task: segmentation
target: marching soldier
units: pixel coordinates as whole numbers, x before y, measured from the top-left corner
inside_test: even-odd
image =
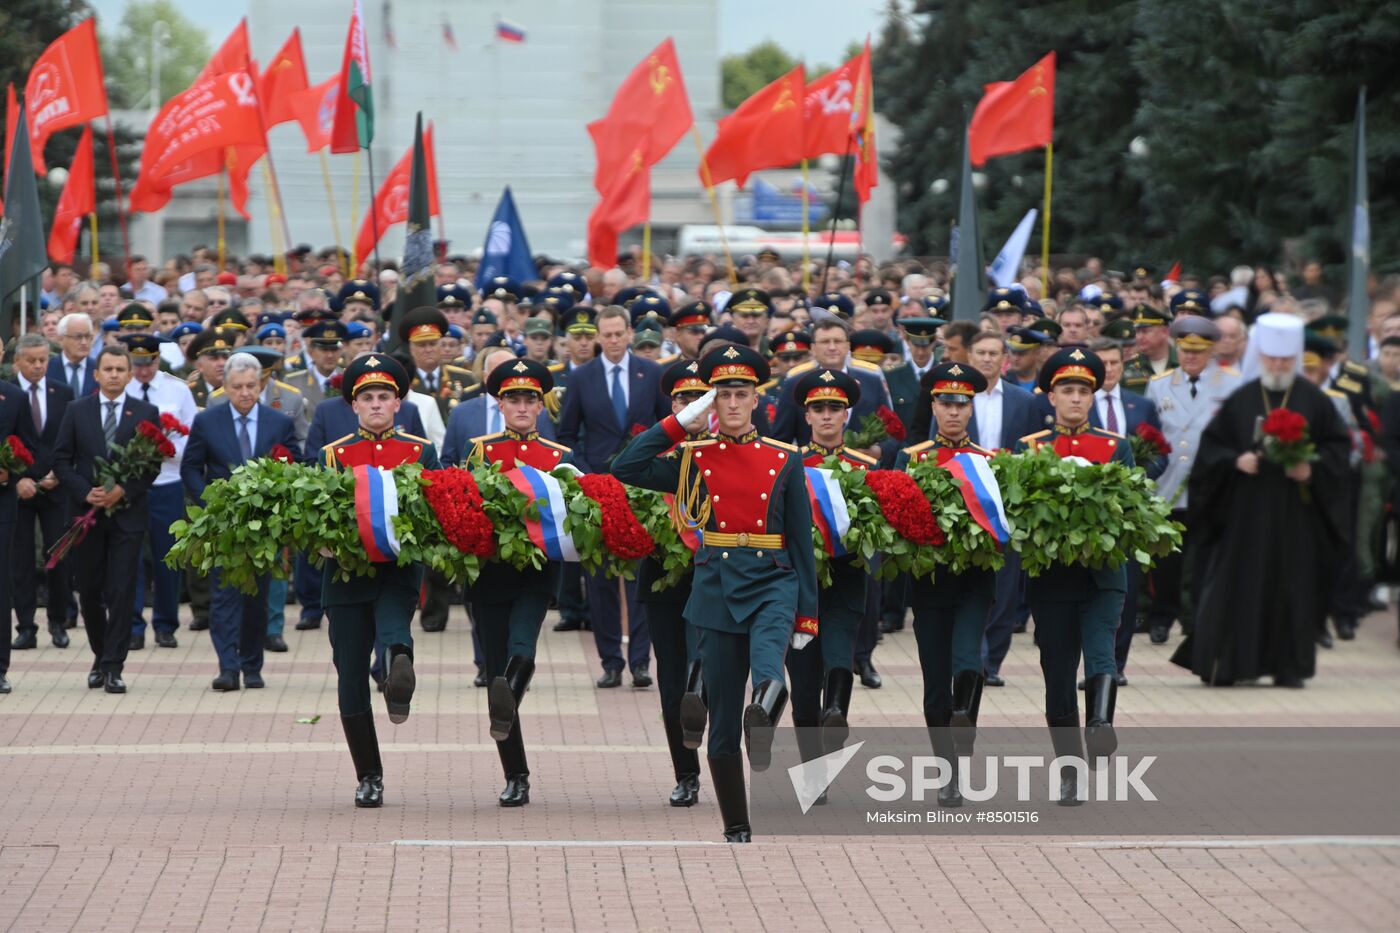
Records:
[[[519,705],[534,673],[538,634],[551,599],[559,587],[561,561],[548,560],[543,568],[519,570],[501,561],[483,563],[479,576],[469,589],[468,598],[481,643],[485,675],[489,678],[488,703],[491,736],[496,742],[507,785],[498,798],[501,807],[518,807],[529,803],[529,769],[518,716]],[[541,437],[535,429],[546,395],[554,387],[548,367],[534,360],[522,359],[496,366],[487,377],[486,391],[498,401],[505,426],[502,432],[475,437],[468,466],[501,464],[508,471],[523,463],[545,472],[572,461],[570,449]]]
[[[953,766],[950,780],[937,793],[939,806],[956,807],[963,805],[958,780],[957,756],[971,754],[984,683],[981,645],[995,591],[995,571],[974,569],[957,575],[940,570],[935,577],[912,578],[910,594],[914,615],[914,629],[924,681],[923,703],[925,719],[936,754]],[[932,368],[931,403],[935,437],[902,450],[895,465],[901,471],[931,459],[940,466],[960,452],[989,457],[994,453],[971,442],[968,433],[975,396],[987,389],[987,379],[971,365],[944,362]]]
[[[1158,494],[1171,505],[1171,518],[1186,527],[1181,549],[1159,558],[1151,572],[1152,596],[1147,618],[1152,644],[1166,643],[1173,621],[1179,619],[1185,632],[1192,630],[1188,619],[1182,614],[1183,570],[1189,547],[1187,480],[1198,452],[1201,434],[1224,400],[1240,385],[1241,377],[1235,369],[1219,365],[1214,358],[1214,347],[1220,336],[1219,328],[1207,318],[1187,313],[1173,322],[1169,331],[1176,344],[1179,367],[1154,377],[1147,386],[1147,397],[1158,410],[1163,433],[1172,448],[1165,471],[1155,480]]]
[[[1116,695],[1115,633],[1119,623],[1126,587],[1125,566],[1093,569],[1070,565],[1055,565],[1029,581],[1027,596],[1036,624],[1046,695],[1046,716],[1057,756],[1084,757],[1084,746],[1078,733],[1079,715],[1075,676],[1082,651],[1085,671],[1087,716],[1084,733],[1091,759],[1112,754],[1118,744],[1112,727]],[[1090,425],[1095,393],[1104,380],[1104,364],[1094,352],[1076,347],[1057,350],[1042,367],[1038,385],[1054,407],[1055,426],[1020,439],[1016,451],[1035,451],[1048,444],[1061,457],[1078,456],[1097,464],[1118,461],[1133,466],[1131,446],[1123,436]],[[1059,804],[1070,806],[1079,804],[1077,772],[1072,768],[1062,772]]]
[[[696,646],[697,629],[686,621],[683,611],[692,591],[693,568],[672,586],[655,592],[652,585],[665,574],[660,561],[648,557],[641,562],[638,573],[638,603],[644,606],[656,662],[656,673],[664,726],[676,782],[668,800],[672,807],[689,807],[697,803],[700,784],[698,749],[702,741],[707,713],[704,706],[702,675]],[[699,363],[694,360],[679,360],[668,367],[661,377],[661,391],[671,399],[674,414],[703,397],[710,387],[699,378]],[[682,452],[677,445],[660,456],[677,461]],[[704,438],[706,426],[702,421],[697,432],[688,434],[688,441]],[[693,533],[683,536],[689,546],[699,545]]]
[[[807,762],[841,746],[846,738],[854,676],[853,669],[856,633],[866,608],[869,574],[854,563],[855,555],[832,555],[832,583],[818,591],[819,629],[815,646],[787,654],[786,664],[792,683],[792,712],[802,759]],[[877,468],[877,461],[865,453],[843,444],[847,413],[860,400],[860,382],[845,372],[818,368],[799,378],[793,389],[811,432],[811,442],[802,448],[803,466],[819,467],[834,457],[861,471]]]
[[[697,646],[706,681],[710,721],[708,756],[714,790],[721,809],[726,842],[746,842],[752,840],[739,737],[745,735],[751,766],[760,771],[770,763],[772,732],[787,701],[782,665],[790,641],[804,646],[816,633],[816,580],[810,533],[812,518],[803,469],[796,447],[761,437],[753,427],[758,385],[768,380],[768,367],[759,351],[747,346],[716,346],[701,357],[699,377],[712,387],[707,396],[638,435],[613,461],[613,473],[622,482],[676,494],[681,518],[699,533],[693,590],[684,614],[699,629]],[[657,456],[687,438],[688,427],[702,425],[713,407],[719,424],[716,437],[682,443],[680,458],[670,460]],[[743,707],[744,683],[752,672],[752,702]]]
[[[423,571],[422,564],[377,563],[374,576],[358,576],[342,581],[337,563],[327,558],[323,569],[321,602],[329,617],[333,660],[338,676],[338,697],[341,721],[357,774],[356,807],[380,807],[383,803],[383,773],[371,704],[370,661],[376,642],[386,646],[388,670],[384,692],[391,723],[406,721],[416,683],[410,622],[417,606]],[[421,463],[426,470],[439,468],[437,452],[431,442],[396,429],[393,419],[410,387],[410,376],[398,363],[385,355],[369,354],[353,361],[345,371],[341,392],[358,417],[359,429],[326,445],[319,455],[323,469],[348,469],[362,465],[387,469],[410,463]]]

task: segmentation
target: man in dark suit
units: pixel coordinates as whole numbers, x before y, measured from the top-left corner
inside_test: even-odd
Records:
[[[97,482],[94,460],[110,456],[112,448],[125,445],[133,438],[140,420],[159,426],[159,412],[154,406],[125,395],[125,389],[132,376],[131,358],[123,345],[105,346],[97,357],[98,394],[82,397],[68,406],[55,445],[53,469],[66,492],[71,512],[79,516],[95,508],[95,522],[84,540],[74,549],[72,566],[84,568],[77,578],[80,607],[95,661],[87,679],[89,688],[103,687],[109,694],[127,692],[121,676],[130,641],[130,608],[133,604],[137,564],[148,520],[147,493],[156,471],[127,478],[109,491]]]
[[[74,398],[96,393],[97,387],[93,354],[94,328],[88,315],[81,313],[71,313],[63,317],[58,324],[59,341],[63,351],[48,362],[47,378],[56,383],[60,382],[69,387]]]
[[[14,484],[19,499],[13,546],[18,559],[13,562],[14,608],[16,619],[16,637],[12,646],[16,650],[36,648],[37,570],[35,555],[35,529],[38,524],[45,554],[63,533],[67,513],[56,475],[52,473],[53,450],[65,409],[73,397],[67,385],[49,378],[50,350],[48,341],[39,333],[30,333],[18,338],[15,361],[16,383],[30,408],[31,420],[36,428],[37,442],[31,449],[36,463]],[[46,614],[50,636],[55,647],[64,648],[70,643],[66,630],[67,582],[66,561],[46,573],[47,604]]]
[[[211,481],[228,478],[237,467],[255,458],[267,455],[277,444],[285,448],[293,460],[301,459],[293,419],[259,401],[262,364],[249,353],[235,353],[226,364],[223,389],[229,404],[210,407],[195,417],[180,469],[181,479],[194,503],[202,505],[205,487]],[[209,634],[219,659],[220,673],[211,685],[215,691],[237,691],[241,671],[244,687],[263,688],[262,669],[267,622],[267,600],[268,574],[259,578],[257,592],[249,595],[222,584],[219,569],[213,571]]]
[[[8,382],[0,382],[0,444],[13,435],[32,453],[38,446],[39,441],[27,403],[18,386]],[[7,471],[0,470],[0,567],[11,566],[12,541],[15,536],[15,527],[19,512],[16,491],[23,478],[30,478],[40,464],[36,456],[36,462],[23,474],[12,475]],[[9,638],[0,638],[0,695],[12,692],[7,677],[11,653]],[[12,603],[12,581],[9,573],[0,573],[0,612],[8,625]],[[3,361],[3,349],[0,349],[0,361]]]
[[[572,372],[558,422],[558,441],[573,449],[575,461],[585,472],[610,473],[612,461],[634,433],[639,433],[670,413],[669,400],[660,392],[661,366],[630,354],[632,333],[630,315],[622,307],[610,306],[598,312],[596,323],[602,354]],[[621,608],[617,582],[600,575],[587,575],[587,589],[594,625],[594,637],[605,672],[596,684],[602,688],[621,686],[624,661],[621,651]],[[650,686],[650,637],[636,597],[636,581],[624,581],[629,621],[628,662],[635,687]]]

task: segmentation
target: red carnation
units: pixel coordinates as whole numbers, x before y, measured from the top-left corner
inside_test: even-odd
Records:
[[[424,495],[448,542],[463,553],[488,558],[495,554],[496,546],[493,523],[483,510],[483,501],[478,485],[470,471],[458,467],[423,472],[422,477],[429,484],[424,487]]]
[[[327,379],[326,384],[327,389],[333,392],[340,392],[343,384],[343,372],[337,372]]]
[[[160,440],[166,439],[163,431],[153,423],[146,421],[142,421],[137,423],[137,432],[144,437],[158,444]]]
[[[886,406],[880,406],[876,412],[888,435],[898,441],[903,441],[906,437],[906,430],[901,420],[896,413]]]
[[[11,435],[5,440],[8,446],[10,451],[13,455],[14,459],[26,467],[32,466],[34,461],[32,454],[17,435]]]
[[[1278,408],[1269,413],[1262,427],[1263,432],[1282,443],[1289,444],[1299,443],[1305,439],[1308,429],[1306,418],[1297,412],[1284,408]]]
[[[625,560],[635,560],[651,554],[655,548],[655,542],[630,509],[624,486],[611,474],[585,474],[578,477],[580,487],[584,494],[599,504],[601,516],[601,530],[605,548],[615,557]]]
[[[883,515],[898,535],[917,545],[941,546],[946,539],[934,516],[929,502],[911,476],[904,472],[891,470],[874,470],[865,473],[865,482],[875,495]]]
[[[274,444],[270,449],[267,456],[272,460],[284,463],[292,463],[292,456],[290,451],[286,446],[279,444]]]
[[[1146,422],[1141,422],[1136,430],[1138,436],[1153,446],[1159,455],[1169,455],[1172,451],[1172,446],[1163,433],[1154,426]]]
[[[189,428],[173,415],[169,413],[162,413],[160,416],[160,424],[162,431],[168,434],[173,433],[183,436],[188,436],[190,432]]]

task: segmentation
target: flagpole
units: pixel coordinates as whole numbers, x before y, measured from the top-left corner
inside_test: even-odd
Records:
[[[373,250],[374,258],[374,277],[377,282],[377,275],[380,265],[378,245],[380,236],[377,212],[377,199],[375,195],[375,187],[372,152],[372,146],[366,146],[365,150],[367,154],[369,188],[370,186],[370,209],[374,242]]]
[[[644,223],[642,254],[642,266],[643,284],[649,282],[650,277],[651,224],[649,219]]]
[[[732,284],[736,287],[738,282],[735,267],[730,250],[718,201],[705,154],[702,138],[697,127],[692,125],[692,133],[699,155],[699,162],[703,180],[715,217],[716,223],[727,265],[728,275]]]
[[[1052,185],[1053,140],[1045,146],[1045,175],[1042,232],[1041,271],[1041,299],[1049,298],[1049,243]]]
[[[333,230],[334,241],[337,248],[337,264],[342,268],[342,274],[353,278],[344,267],[344,251],[340,234],[331,181],[328,168],[328,161],[323,147],[318,152],[331,222]]]
[[[120,229],[122,238],[124,259],[125,264],[129,265],[131,255],[126,212],[117,156],[117,147],[110,112],[106,116],[106,132],[109,148],[109,154],[114,183]]]
[[[27,295],[28,283],[26,282],[20,286],[20,324],[19,333],[23,337],[27,329]]]
[[[226,168],[221,166],[218,176],[218,205],[217,228],[217,255],[219,271],[224,271],[225,263],[225,190]]]
[[[837,189],[836,203],[833,208],[830,227],[828,251],[823,271],[821,286],[821,293],[825,295],[830,267],[834,256],[835,226],[839,215],[844,188],[849,172],[851,160],[852,138],[848,133],[846,144],[846,150],[843,158],[841,174]]]
[[[355,152],[354,165],[352,177],[352,193],[351,197],[352,223],[354,217],[358,215],[358,204],[360,181],[360,156],[361,150],[357,148]],[[358,266],[360,257],[356,254],[358,235],[351,239],[350,254],[350,268],[348,276],[354,279],[358,274]]]
[[[801,159],[802,207],[802,286],[805,298],[810,298],[810,270],[809,266],[810,258],[809,238],[810,232],[808,176],[809,167],[807,158]]]
[[[285,239],[285,229],[277,223],[277,216],[280,212],[280,196],[269,198],[269,207],[268,222],[270,230],[270,238],[273,248],[274,270],[280,274],[286,274],[285,253],[290,247],[290,243]],[[262,166],[264,182],[270,193],[276,192],[275,181],[272,176],[268,163],[264,161]]]
[[[95,209],[89,216],[90,226],[90,251],[91,257],[90,261],[89,278],[91,280],[93,274],[93,270],[99,263],[98,226],[98,217]]]

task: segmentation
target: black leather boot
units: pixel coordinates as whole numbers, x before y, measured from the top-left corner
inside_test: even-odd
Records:
[[[528,764],[518,722],[513,725],[505,739],[497,742],[497,747],[507,785],[497,799],[500,807],[519,807],[528,804],[530,787]]]
[[[1118,744],[1113,725],[1117,686],[1114,676],[1110,674],[1101,674],[1086,678],[1086,723],[1084,733],[1090,766],[1093,766],[1097,758],[1110,756],[1116,751]]]
[[[342,726],[356,771],[358,783],[354,798],[356,808],[377,808],[383,806],[383,770],[372,711],[341,717]]]
[[[953,708],[951,714],[951,724],[955,746],[959,755],[969,756],[973,753],[976,734],[976,727],[984,683],[982,671],[965,670],[957,673],[954,678],[953,689]]]
[[[814,723],[799,718],[794,707],[793,722],[800,758],[805,763],[822,757],[825,752],[826,737],[824,731]],[[814,805],[824,805],[828,802],[826,792],[824,788],[814,801]]]
[[[387,674],[385,679],[384,694],[390,720],[394,724],[403,723],[408,717],[410,710],[410,704],[416,685],[411,646],[401,644],[388,646],[387,653]]]
[[[750,825],[742,756],[735,754],[726,756],[708,758],[713,788],[722,815],[724,840],[731,843],[749,843],[753,837]]]
[[[771,761],[771,746],[776,725],[780,719],[788,697],[788,692],[784,682],[769,680],[756,686],[750,703],[744,712],[743,725],[750,766],[755,771],[765,771]]]
[[[854,675],[851,670],[843,668],[834,668],[828,672],[826,679],[823,710],[821,722],[823,733],[822,738],[826,751],[833,751],[843,746],[849,735],[849,712],[854,680]]]
[[[682,732],[682,740],[686,748],[694,750],[699,748],[702,742],[707,720],[708,713],[704,697],[704,684],[701,663],[698,659],[688,663],[685,691],[681,700],[679,719]]]
[[[517,715],[518,708],[535,669],[534,659],[513,654],[508,660],[503,675],[493,679],[488,688],[488,706],[490,722],[490,733],[493,739],[499,742],[506,738]]]
[[[679,723],[675,718],[662,715],[675,777],[677,782],[669,797],[669,804],[674,807],[691,807],[698,801],[699,781],[699,763],[697,753],[692,749],[687,748],[682,741],[682,731]]]
[[[950,780],[938,790],[937,800],[939,807],[952,808],[962,807],[964,800],[960,791],[957,752],[950,725],[952,714],[950,710],[937,710],[932,712],[925,711],[925,719],[932,747],[936,756],[947,761],[951,768]]]
[[[1084,751],[1080,737],[1078,712],[1062,716],[1047,716],[1046,720],[1052,734],[1052,743],[1056,757],[1071,757],[1084,758]],[[1059,796],[1055,803],[1061,806],[1079,806],[1083,802],[1078,795],[1078,769],[1065,765],[1060,771]]]

